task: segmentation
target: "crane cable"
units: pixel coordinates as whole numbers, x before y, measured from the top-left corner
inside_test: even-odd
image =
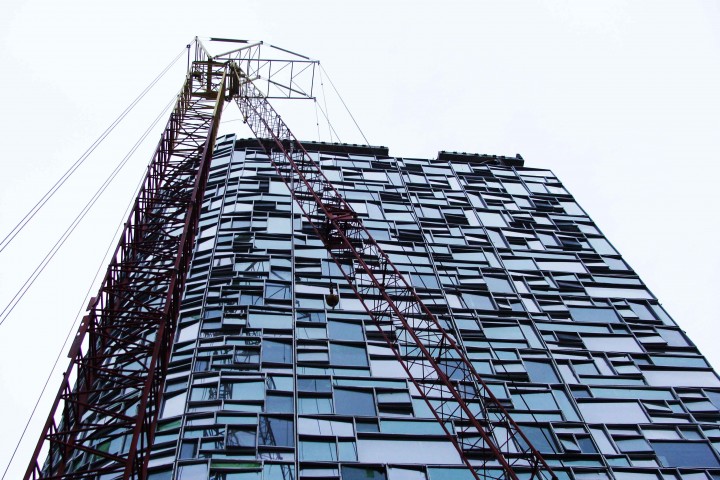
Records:
[[[322,141],[320,130],[319,120],[317,99],[312,99],[314,100],[316,123],[318,139],[318,143]]]
[[[335,133],[335,137],[336,137],[338,142],[342,144],[342,142],[334,127],[330,121],[328,115],[322,107],[316,101],[316,106],[320,111],[327,122],[330,133],[330,141],[332,144],[333,140],[332,133]]]
[[[181,52],[169,63],[131,103],[90,146],[60,178],[25,215],[0,242],[0,252],[2,252],[35,216],[40,209],[47,203],[62,186],[87,159],[92,153],[115,128],[145,96],[150,90],[175,64],[185,53],[186,48],[183,48]]]
[[[176,100],[175,95],[170,102],[162,109],[161,113],[157,116],[139,139],[106,179],[50,250],[6,306],[0,313],[0,327],[5,321],[58,251],[84,218],[110,184],[116,177],[158,122],[166,113]]]
[[[360,127],[358,123],[345,102],[337,89],[331,79],[329,75],[322,65],[323,64],[319,64],[320,66],[321,72],[324,72],[330,84],[340,100],[350,117],[365,141],[368,146],[370,143]],[[322,74],[321,77],[322,80]]]
[[[17,452],[34,417],[37,409],[50,381],[70,338],[75,330],[79,318],[85,307],[88,298],[99,277],[104,270],[109,254],[114,246],[117,242],[117,238],[125,225],[121,222],[111,240],[93,279],[86,293],[82,304],[75,317],[76,321],[72,323],[53,365],[34,406],[18,441],[0,480],[4,480]],[[156,118],[140,140],[133,147],[126,157],[127,158],[133,154],[139,144],[147,137],[149,132],[157,123],[167,111],[175,100],[175,96],[169,104],[164,107],[160,115]],[[145,173],[144,171],[140,179],[122,218],[126,218],[129,214],[133,206],[145,178]],[[127,163],[124,158],[123,162]]]
[[[324,105],[326,106],[324,111],[321,106],[320,109],[325,117],[328,123],[330,140],[331,144],[333,141],[333,135],[334,129],[331,125],[328,117],[329,111],[327,104],[327,97],[325,91],[323,79],[322,70],[318,73],[320,73],[320,82]],[[325,111],[328,112],[326,115]]]

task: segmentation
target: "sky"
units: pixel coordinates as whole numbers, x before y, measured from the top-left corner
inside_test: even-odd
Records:
[[[0,20],[0,87],[5,94],[0,115],[0,238],[4,236],[157,75],[180,53],[182,57],[0,255],[0,309],[4,308],[87,201],[181,87],[186,66],[183,49],[196,36],[263,40],[319,60],[327,73],[315,92],[338,136],[329,137],[326,121],[316,122],[317,104],[275,104],[298,139],[364,142],[332,90],[331,79],[371,144],[389,146],[391,155],[431,158],[440,150],[523,156],[528,167],[551,168],[714,366],[720,366],[718,308],[720,258],[716,240],[720,227],[717,181],[720,140],[720,4],[715,1],[423,1],[205,1],[67,1],[6,0]],[[19,478],[24,471],[67,362],[62,344],[83,306],[110,245],[157,142],[166,114],[11,314],[0,325],[0,423],[0,472],[4,470],[49,374],[51,381],[6,478]],[[220,132],[250,136],[233,111],[226,110]],[[60,351],[59,368],[50,370]]]

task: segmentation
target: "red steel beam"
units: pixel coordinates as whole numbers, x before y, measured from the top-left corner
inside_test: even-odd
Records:
[[[427,307],[364,226],[357,215],[333,186],[277,113],[240,68],[233,64],[232,69],[240,84],[240,94],[235,98],[244,119],[267,153],[270,160],[309,222],[332,256],[358,298],[377,325],[382,336],[457,450],[462,460],[477,480],[492,478],[503,479],[556,479],[555,474],[474,369],[463,349],[447,331]],[[382,326],[389,321],[400,331],[400,338],[391,338]],[[453,420],[460,431],[454,434],[446,424]],[[344,268],[349,259],[356,265],[351,272]],[[446,367],[452,363],[456,365],[451,371]],[[270,139],[271,147],[261,139]]]
[[[181,296],[189,266],[214,144],[225,98],[227,64],[214,62],[201,55],[193,64],[161,139],[98,294],[92,301],[68,355],[71,360],[25,475],[24,479],[75,478],[96,478],[105,473],[124,479],[146,478],[149,456],[162,399],[162,391],[175,330]],[[48,454],[44,464],[40,463],[42,453]]]

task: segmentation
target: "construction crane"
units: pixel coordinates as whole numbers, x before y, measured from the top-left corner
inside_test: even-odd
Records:
[[[182,90],[159,143],[97,296],[92,298],[69,352],[70,363],[25,475],[25,479],[146,478],[184,286],[191,259],[212,154],[224,104],[233,100],[308,222],[379,329],[381,335],[475,479],[557,479],[555,474],[473,367],[462,346],[430,310],[364,226],[357,213],[350,207],[271,105],[270,98],[307,98],[309,94],[298,85],[295,77],[312,70],[317,62],[283,49],[276,49],[292,55],[290,60],[268,60],[259,55],[262,42],[222,39],[211,39],[233,46],[228,52],[213,56],[197,38],[194,55]]]

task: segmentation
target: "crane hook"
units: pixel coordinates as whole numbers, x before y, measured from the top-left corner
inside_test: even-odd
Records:
[[[331,283],[330,288],[330,293],[324,297],[327,305],[334,309],[339,303],[339,297],[334,291],[334,287]]]

